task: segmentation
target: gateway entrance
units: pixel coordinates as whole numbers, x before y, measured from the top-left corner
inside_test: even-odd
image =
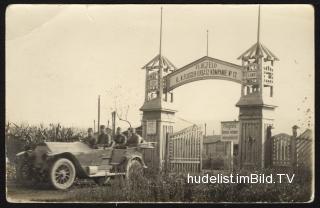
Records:
[[[162,169],[165,163],[167,144],[167,135],[174,133],[174,117],[177,110],[173,107],[174,97],[173,90],[178,87],[191,82],[199,81],[209,79],[213,80],[217,79],[235,82],[241,85],[240,97],[236,105],[239,109],[239,123],[240,127],[239,136],[239,163],[240,167],[253,166],[263,168],[269,166],[271,161],[270,154],[266,150],[269,136],[274,122],[273,113],[276,107],[273,103],[273,82],[274,62],[279,60],[273,53],[260,42],[260,9],[259,7],[258,30],[257,42],[237,58],[242,61],[241,65],[234,64],[207,56],[198,59],[193,62],[188,64],[181,68],[177,68],[172,62],[161,53],[161,47],[162,29],[160,29],[160,47],[159,54],[155,57],[142,68],[145,70],[145,98],[143,106],[139,109],[143,112],[142,123],[142,133],[144,138],[148,141],[156,142],[156,148],[144,156],[151,160],[148,165],[158,169]],[[162,28],[162,9],[161,12],[161,24],[160,28]]]

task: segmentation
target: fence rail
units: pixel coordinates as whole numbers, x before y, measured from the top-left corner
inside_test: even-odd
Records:
[[[311,167],[312,149],[312,140],[309,138],[293,138],[292,136],[285,134],[278,134],[271,138],[271,144],[272,164],[271,162],[272,167],[286,167],[290,168],[294,167],[303,166]]]
[[[200,172],[202,168],[202,152],[203,138],[201,129],[198,125],[194,125],[172,134],[168,134],[168,156],[167,169],[171,172]]]
[[[311,159],[313,154],[312,149],[312,142],[310,139],[302,138],[297,138],[296,141],[296,153],[297,151],[296,160],[297,166],[306,166],[310,167],[312,166],[311,161],[312,163]]]

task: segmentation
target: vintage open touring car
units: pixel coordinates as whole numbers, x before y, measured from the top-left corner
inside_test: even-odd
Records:
[[[44,142],[44,143],[37,145],[35,149],[21,152],[16,155],[16,167],[17,181],[23,184],[31,182],[50,182],[55,189],[67,189],[73,185],[76,177],[81,178],[91,178],[99,185],[105,184],[112,176],[123,176],[128,180],[135,173],[140,173],[146,166],[143,159],[142,149],[154,148],[153,143],[147,142],[142,143],[135,147],[127,147],[119,149],[118,148],[106,147],[91,148],[87,144],[80,142]]]

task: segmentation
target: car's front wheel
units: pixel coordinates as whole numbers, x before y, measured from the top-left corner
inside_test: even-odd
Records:
[[[61,159],[57,159],[53,164],[51,168],[50,175],[50,179],[51,183],[54,187],[54,188],[62,190],[65,189],[67,189],[72,186],[76,176],[76,172],[74,164],[68,159],[64,158],[59,158]]]
[[[139,182],[139,178],[143,177],[143,167],[140,161],[133,159],[128,162],[126,170],[126,178],[129,183],[135,181]]]

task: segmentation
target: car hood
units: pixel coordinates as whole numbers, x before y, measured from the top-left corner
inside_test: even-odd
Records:
[[[85,144],[81,142],[45,142],[45,144],[47,147],[49,151],[49,152],[53,153],[68,152],[86,152],[91,150],[92,149]]]

